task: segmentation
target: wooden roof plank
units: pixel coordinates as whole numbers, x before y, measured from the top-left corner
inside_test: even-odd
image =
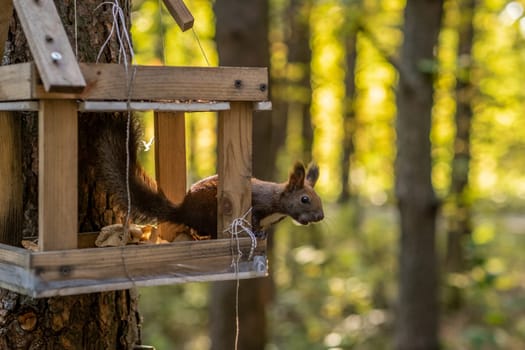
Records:
[[[14,5],[30,48],[32,54],[34,58],[44,85],[45,91],[52,92],[78,92],[82,91],[86,84],[81,72],[56,8],[54,2],[49,0],[36,1],[18,0],[13,0]]]

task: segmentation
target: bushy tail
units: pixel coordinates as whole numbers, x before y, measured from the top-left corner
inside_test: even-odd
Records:
[[[127,117],[120,115],[104,117],[103,123],[99,123],[100,133],[97,138],[95,145],[99,162],[96,167],[99,178],[107,191],[113,195],[116,202],[124,211],[128,208],[128,184],[125,178],[129,178],[129,198],[131,202],[131,214],[133,219],[137,221],[150,220],[156,218],[159,222],[166,221],[177,222],[178,206],[171,202],[158,188],[154,180],[148,177],[137,161],[137,152],[141,136],[141,131],[138,121],[132,117],[130,124],[129,140],[127,136]],[[127,159],[129,155],[129,169],[127,165]],[[127,140],[129,147],[125,147]]]

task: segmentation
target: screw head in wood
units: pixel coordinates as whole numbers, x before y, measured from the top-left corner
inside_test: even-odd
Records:
[[[240,89],[242,86],[242,80],[235,80],[234,84],[235,88]]]
[[[57,62],[61,60],[62,60],[62,56],[61,53],[60,53],[56,51],[52,51],[50,55],[52,60],[56,63]]]

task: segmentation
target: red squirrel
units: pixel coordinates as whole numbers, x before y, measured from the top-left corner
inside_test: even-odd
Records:
[[[136,219],[155,219],[159,222],[183,224],[195,230],[201,236],[217,237],[217,192],[218,176],[214,175],[199,181],[192,185],[181,203],[174,203],[168,199],[154,181],[147,176],[137,161],[137,153],[141,131],[139,124],[133,117],[131,121],[129,139],[129,152],[126,151],[126,117],[109,117],[99,124],[100,131],[95,140],[98,161],[97,171],[101,181],[107,191],[114,195],[117,204],[123,208],[127,208],[128,199],[126,177],[127,171],[127,152],[129,155],[129,187],[132,216]],[[302,163],[297,162],[294,166],[287,182],[283,183],[266,182],[252,177],[252,224],[254,232],[263,232],[270,226],[287,216],[304,225],[322,220],[324,216],[321,199],[313,188],[319,176],[319,168],[313,164],[306,170]]]

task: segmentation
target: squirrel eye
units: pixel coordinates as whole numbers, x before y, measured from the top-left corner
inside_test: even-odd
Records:
[[[305,195],[301,197],[301,202],[305,204],[311,203],[310,202],[310,198],[307,196]]]

